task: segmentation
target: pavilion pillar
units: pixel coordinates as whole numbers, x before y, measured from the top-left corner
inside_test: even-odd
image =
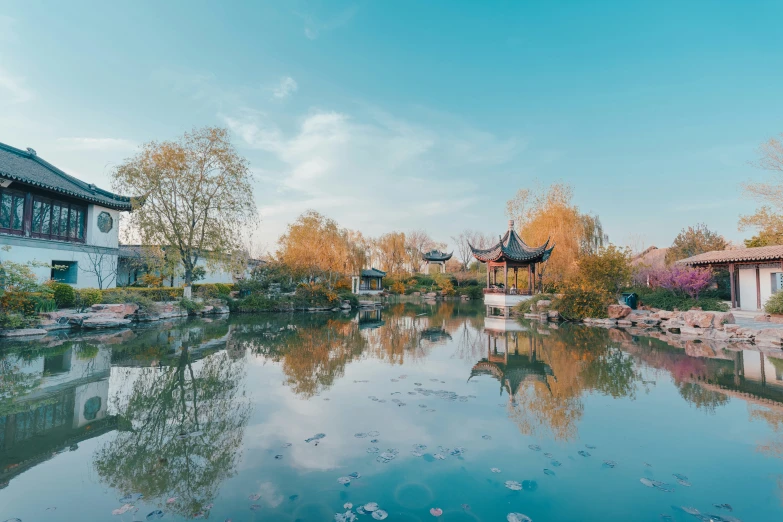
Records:
[[[735,267],[734,263],[729,263],[730,286],[730,290],[731,308],[736,308],[736,297],[735,274]]]
[[[760,269],[759,265],[756,265],[756,281],[757,303],[757,309],[761,309],[761,294],[760,273]]]
[[[487,284],[486,288],[489,288],[490,286],[490,268],[488,264],[487,267]]]
[[[532,266],[530,263],[528,266],[528,293],[532,295],[533,283],[532,270]]]
[[[515,267],[514,270],[514,286],[517,290],[518,292],[518,267]]]
[[[504,279],[503,284],[504,292],[507,293],[508,288],[508,267],[507,263],[504,263],[503,271],[504,275]]]

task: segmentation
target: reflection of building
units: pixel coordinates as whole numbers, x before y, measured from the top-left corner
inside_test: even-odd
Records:
[[[535,248],[528,246],[521,238],[514,229],[514,223],[511,219],[507,232],[497,244],[487,249],[478,249],[470,245],[473,256],[480,262],[487,264],[487,285],[484,291],[485,303],[488,307],[503,308],[507,317],[509,308],[526,299],[533,294],[535,287],[536,265],[548,261],[554,246],[549,247],[549,240],[543,245]],[[518,272],[520,268],[527,270],[528,287],[525,291],[518,289]],[[513,282],[509,283],[509,270],[513,271]],[[498,282],[498,273],[502,269],[502,280]]]
[[[0,406],[0,483],[7,485],[12,478],[79,442],[102,434],[115,428],[116,420],[107,414],[111,352],[109,348],[96,348],[89,345],[75,343],[60,353],[25,361],[12,354],[1,360],[3,368],[13,371],[13,379],[19,386],[18,390],[4,388]],[[87,353],[88,347],[92,350],[87,357],[80,355]]]
[[[438,343],[447,341],[452,339],[451,335],[442,327],[429,327],[422,331],[420,335],[421,339],[428,341],[432,343]]]
[[[360,275],[352,277],[352,292],[355,294],[379,294],[383,292],[382,280],[386,273],[380,270],[373,268],[361,270]]]
[[[379,328],[385,324],[382,318],[382,309],[378,308],[371,309],[360,309],[358,316],[359,330]]]
[[[744,350],[731,353],[734,363],[733,375],[725,374],[716,376],[717,384],[722,392],[732,396],[739,396],[748,401],[783,408],[783,359],[775,358],[754,350]]]
[[[433,250],[422,254],[422,259],[424,262],[423,272],[428,274],[431,265],[439,266],[440,273],[446,273],[446,262],[452,258],[453,253],[445,253],[438,250]]]
[[[501,334],[487,332],[487,357],[481,360],[474,365],[469,379],[481,375],[490,375],[500,381],[500,394],[505,390],[508,394],[513,399],[523,382],[542,382],[550,391],[549,378],[555,378],[551,367],[537,358],[538,340],[532,336],[525,336],[517,332],[508,332]]]

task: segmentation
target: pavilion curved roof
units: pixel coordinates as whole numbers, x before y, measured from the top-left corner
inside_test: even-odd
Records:
[[[439,250],[433,250],[429,252],[422,253],[422,259],[425,261],[440,262],[444,262],[449,260],[452,258],[453,252],[449,253],[442,252]]]
[[[487,249],[479,249],[469,244],[473,255],[478,261],[486,263],[502,260],[533,263],[547,261],[555,245],[549,246],[549,238],[545,244],[538,247],[531,247],[525,243],[513,228],[510,228],[505,235],[500,238],[498,243]]]

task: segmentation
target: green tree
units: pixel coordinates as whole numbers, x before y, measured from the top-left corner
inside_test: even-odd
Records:
[[[725,250],[729,244],[723,237],[716,232],[709,230],[705,224],[698,224],[682,229],[667,252],[666,257],[666,262],[670,263],[706,252],[718,250]]]
[[[592,282],[608,291],[616,294],[624,287],[630,284],[632,274],[630,250],[626,248],[622,249],[610,244],[608,247],[600,248],[593,253],[582,256],[578,262],[578,274],[583,280]]]
[[[205,260],[208,266],[221,266],[230,271],[237,271],[236,260],[245,258],[234,254],[242,250],[242,232],[255,223],[257,215],[251,185],[251,176],[247,161],[237,153],[230,141],[227,129],[206,127],[185,134],[176,141],[152,142],[143,145],[140,152],[116,168],[113,174],[114,189],[132,196],[133,210],[130,215],[130,226],[144,244],[161,246],[176,251],[184,268],[185,283],[189,286],[194,279],[193,274],[199,260]]]

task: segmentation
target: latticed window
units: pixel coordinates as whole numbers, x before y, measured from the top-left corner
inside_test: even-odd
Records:
[[[25,194],[21,192],[5,189],[0,189],[0,232],[22,235],[24,226],[24,214]]]
[[[32,219],[32,236],[37,237],[69,241],[84,242],[86,207],[76,204],[34,196]]]

